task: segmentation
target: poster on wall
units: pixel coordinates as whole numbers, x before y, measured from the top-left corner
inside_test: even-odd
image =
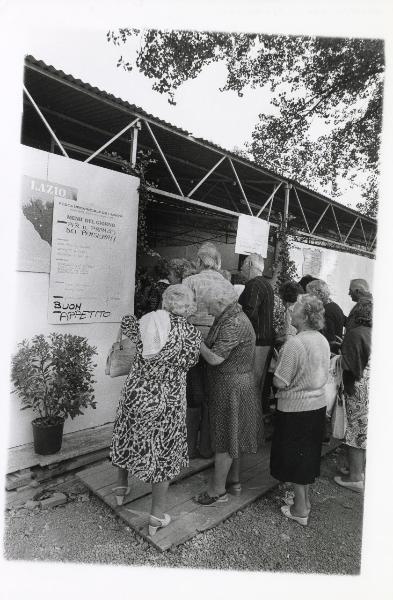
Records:
[[[249,215],[239,215],[238,224],[235,249],[235,253],[248,255],[252,253],[260,254],[265,259],[267,255],[270,225],[268,222],[256,217]]]
[[[17,263],[16,267],[18,271],[49,273],[50,267],[52,240],[52,226],[54,198],[58,197],[64,200],[77,200],[77,190],[72,187],[55,182],[29,176],[24,174],[22,179],[18,242]]]
[[[91,202],[87,203],[80,200],[64,200],[55,196],[54,203],[52,238],[52,251],[48,311],[48,322],[52,324],[107,322],[119,322],[124,314],[124,303],[123,288],[127,250],[130,244],[130,239],[128,221],[129,215],[122,211],[107,210]]]

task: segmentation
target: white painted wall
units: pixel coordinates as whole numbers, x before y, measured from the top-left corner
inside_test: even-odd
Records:
[[[66,421],[64,431],[66,433],[100,425],[113,420],[124,378],[109,378],[104,372],[107,353],[116,336],[119,327],[118,323],[92,323],[49,325],[47,321],[47,310],[49,283],[49,273],[20,272],[16,273],[16,301],[14,323],[14,352],[18,342],[25,338],[30,338],[37,334],[48,334],[53,331],[74,334],[86,337],[89,343],[97,347],[98,353],[97,360],[95,393],[97,408],[87,410],[84,415]],[[137,178],[30,148],[23,147],[23,174],[64,184],[78,189],[78,198],[87,198],[111,209],[124,210],[127,214],[133,237],[133,252],[124,256],[126,267],[125,272],[130,292],[127,302],[129,305],[125,312],[133,312],[133,303],[138,202],[137,188],[140,182]],[[16,395],[12,393],[10,401],[9,447],[21,445],[32,441],[31,421],[34,417],[30,410],[20,411],[20,402]],[[19,202],[19,198],[14,198],[14,202]]]

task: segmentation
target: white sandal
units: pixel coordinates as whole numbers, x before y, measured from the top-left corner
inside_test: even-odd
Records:
[[[131,490],[131,486],[117,486],[113,488],[112,487],[112,491],[115,495],[116,502],[117,506],[122,506],[124,502],[125,497],[129,494]],[[121,489],[124,493],[120,494]]]
[[[148,530],[149,532],[149,536],[154,536],[156,533],[158,529],[168,526],[171,521],[171,518],[169,514],[164,513],[164,517],[165,518],[161,519],[153,515],[150,515],[150,519],[152,519],[156,520],[159,524],[157,525],[153,525],[149,522]]]
[[[301,525],[306,526],[308,525],[309,516],[302,517],[296,516],[292,514],[290,509],[291,507],[287,505],[285,505],[281,507],[281,511],[286,518],[290,519],[295,521]]]

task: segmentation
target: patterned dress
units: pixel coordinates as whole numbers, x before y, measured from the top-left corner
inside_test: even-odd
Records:
[[[134,316],[123,316],[121,327],[123,333],[136,343],[136,355],[130,372],[123,387],[115,421],[110,454],[113,464],[128,470],[130,474],[147,483],[156,483],[172,479],[179,474],[181,468],[188,465],[186,433],[186,372],[198,361],[201,339],[201,333],[183,317],[170,314],[171,328],[167,342],[158,355],[152,359],[144,359],[142,355],[143,346],[140,336],[138,322]]]
[[[232,458],[238,458],[241,452],[250,453],[255,453],[263,439],[263,427],[260,403],[252,369],[255,349],[255,334],[250,321],[238,304],[234,303],[227,308],[215,321],[209,333],[206,344],[214,353],[225,359],[220,365],[216,366],[207,365],[207,377],[212,441],[215,452],[228,452]]]
[[[345,442],[348,446],[365,450],[367,441],[368,409],[369,385],[369,367],[366,367],[361,380],[354,383],[354,393],[345,395],[347,422],[347,427],[345,435]]]

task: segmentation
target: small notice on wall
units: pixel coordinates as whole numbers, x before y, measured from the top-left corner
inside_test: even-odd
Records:
[[[125,251],[129,246],[129,228],[126,223],[128,216],[116,211],[105,210],[91,203],[84,203],[80,200],[74,201],[55,197],[53,219],[51,267],[48,312],[48,322],[53,324],[105,322],[119,321],[122,317],[123,303],[122,293],[124,276],[124,262],[128,259]]]
[[[256,253],[266,258],[267,254],[270,223],[259,218],[247,215],[239,216],[235,249],[235,253],[240,254],[247,254]]]
[[[303,249],[304,259],[302,271],[303,275],[310,275],[319,278],[322,265],[322,254],[321,250],[312,248]]]

